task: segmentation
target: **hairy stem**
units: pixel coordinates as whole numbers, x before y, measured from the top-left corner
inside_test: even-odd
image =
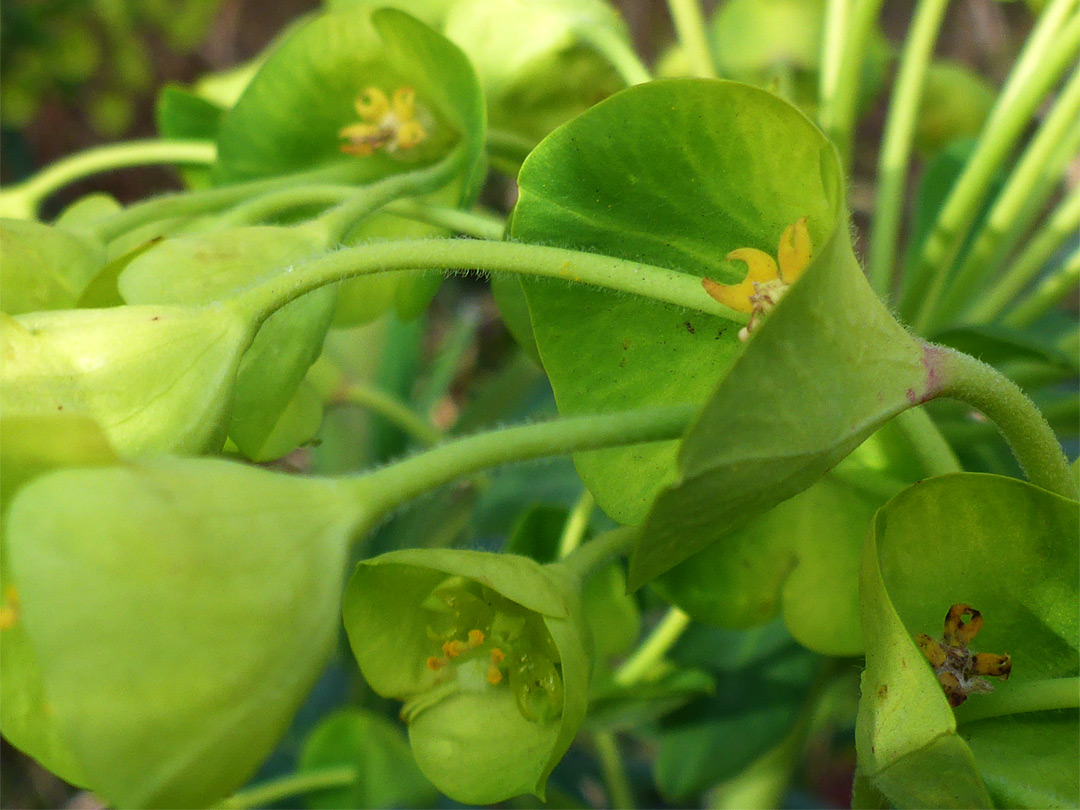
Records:
[[[96,147],[62,158],[21,183],[9,187],[0,192],[0,216],[19,218],[36,218],[41,204],[53,193],[71,183],[92,175],[113,170],[136,166],[166,164],[189,165],[210,165],[216,160],[216,146],[212,141],[194,140],[143,140],[117,143]]]
[[[963,353],[943,347],[934,347],[940,358],[944,382],[940,390],[940,395],[962,401],[980,411],[996,424],[1028,478],[1036,485],[1067,498],[1077,498],[1077,489],[1068,467],[1068,463],[1056,436],[1043,416],[1032,402],[1013,382],[991,367]]]
[[[291,267],[233,299],[235,305],[260,322],[291,301],[323,285],[365,275],[391,271],[424,269],[512,273],[586,284],[627,293],[745,323],[746,317],[716,302],[704,292],[699,278],[667,269],[585,252],[517,243],[458,239],[431,239],[427,240],[390,240],[344,249]]]
[[[432,489],[482,470],[514,462],[603,448],[678,439],[697,413],[697,405],[688,404],[655,409],[642,409],[613,413],[571,417],[540,423],[499,429],[453,440],[370,473],[341,480],[340,485],[356,493],[374,515],[385,514],[407,501]],[[578,553],[585,551],[591,543],[581,548]]]

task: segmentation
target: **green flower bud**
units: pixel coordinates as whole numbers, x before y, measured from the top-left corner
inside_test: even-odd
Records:
[[[561,565],[541,565],[527,557],[470,551],[413,549],[388,553],[359,564],[347,588],[344,604],[345,624],[355,656],[368,683],[378,694],[404,701],[402,716],[408,722],[411,748],[421,770],[442,792],[461,802],[486,805],[528,792],[543,798],[547,778],[569,746],[585,716],[591,659],[578,578]]]
[[[6,416],[36,417],[60,413],[88,416],[98,422],[116,451],[122,455],[156,452],[195,453],[219,448],[224,441],[234,381],[241,355],[250,341],[250,327],[224,307],[188,308],[157,306],[137,306],[94,310],[65,310],[25,314],[14,318],[0,313],[0,406]]]
[[[29,220],[3,219],[0,223],[0,286],[3,290],[3,312],[13,315],[42,310],[61,309],[74,307],[82,292],[105,263],[104,247],[66,230]]]

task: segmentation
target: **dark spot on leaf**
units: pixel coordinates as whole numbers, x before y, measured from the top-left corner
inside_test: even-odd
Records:
[[[63,409],[63,405],[61,404],[57,406],[57,410],[60,411],[64,410]]]
[[[690,334],[695,334],[695,330],[694,328],[689,321],[685,321],[684,324],[686,328]]]
[[[726,327],[720,327],[715,338],[713,339],[719,339],[724,335],[726,331]]]
[[[877,691],[877,695],[880,700],[884,700],[886,697],[888,692],[888,688],[887,684],[882,684]]]
[[[160,316],[154,316],[150,319],[153,323],[153,321],[157,321],[160,320]]]
[[[629,349],[630,348],[631,342],[629,338],[627,338],[622,341],[622,348],[624,351]]]

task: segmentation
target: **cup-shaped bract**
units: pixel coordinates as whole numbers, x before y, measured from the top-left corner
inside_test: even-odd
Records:
[[[366,682],[380,695],[402,700],[414,757],[428,779],[451,798],[471,804],[490,804],[527,792],[543,797],[546,780],[570,744],[585,715],[590,667],[588,632],[581,606],[579,579],[557,565],[544,566],[527,557],[460,550],[413,549],[391,552],[359,564],[348,585],[344,602],[345,627]]]
[[[863,549],[860,582],[866,661],[856,731],[859,776],[855,787],[873,801],[885,800],[898,807],[1074,807],[1080,800],[1080,737],[1078,733],[1077,694],[1080,671],[1080,621],[1077,617],[1079,504],[1024,482],[987,474],[961,473],[928,479],[903,491],[878,511]],[[926,635],[974,656],[970,672],[951,673],[933,661],[935,641],[920,648],[919,637]]]
[[[17,603],[3,635],[5,725],[11,672],[27,694],[14,695],[48,720],[50,737],[13,736],[12,741],[78,779],[118,807],[196,807],[217,801],[247,780],[276,743],[329,657],[335,640],[346,550],[360,508],[331,481],[292,477],[216,459],[166,459],[93,469],[65,469],[36,478],[15,494],[3,536],[4,584]]]
[[[475,65],[487,99],[491,125],[538,139],[601,99],[625,87],[624,82],[604,57],[587,42],[589,36],[598,34],[622,40],[631,48],[628,28],[615,9],[605,0],[550,0],[540,3],[529,0],[460,0],[450,10],[444,26],[445,35],[461,47]]]
[[[2,219],[0,223],[0,286],[3,290],[0,305],[5,313],[13,315],[44,310],[63,309],[75,306],[85,288],[105,263],[105,251],[102,245],[67,230],[33,221]]]
[[[227,307],[130,306],[95,310],[63,310],[24,314],[15,318],[0,314],[0,402],[5,416],[36,417],[60,413],[86,416],[97,422],[116,451],[122,455],[162,452],[195,453],[218,450],[224,441],[238,364],[251,339],[251,327]]]

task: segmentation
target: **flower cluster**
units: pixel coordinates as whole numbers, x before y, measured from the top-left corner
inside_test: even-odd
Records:
[[[363,122],[350,125],[340,129],[339,137],[348,141],[341,146],[342,152],[359,156],[368,156],[380,149],[390,152],[406,151],[415,147],[426,139],[428,132],[418,118],[413,87],[401,86],[394,92],[392,98],[388,98],[385,92],[376,87],[369,87],[356,99],[354,107]]]
[[[965,702],[969,694],[992,692],[994,687],[983,676],[1009,678],[1012,666],[1010,656],[985,653],[972,653],[967,646],[981,628],[983,620],[980,612],[965,604],[954,604],[945,617],[943,639],[939,641],[925,634],[919,634],[916,638],[916,643],[933,668],[951,706],[956,707]],[[965,624],[962,618],[970,614],[970,620]]]

